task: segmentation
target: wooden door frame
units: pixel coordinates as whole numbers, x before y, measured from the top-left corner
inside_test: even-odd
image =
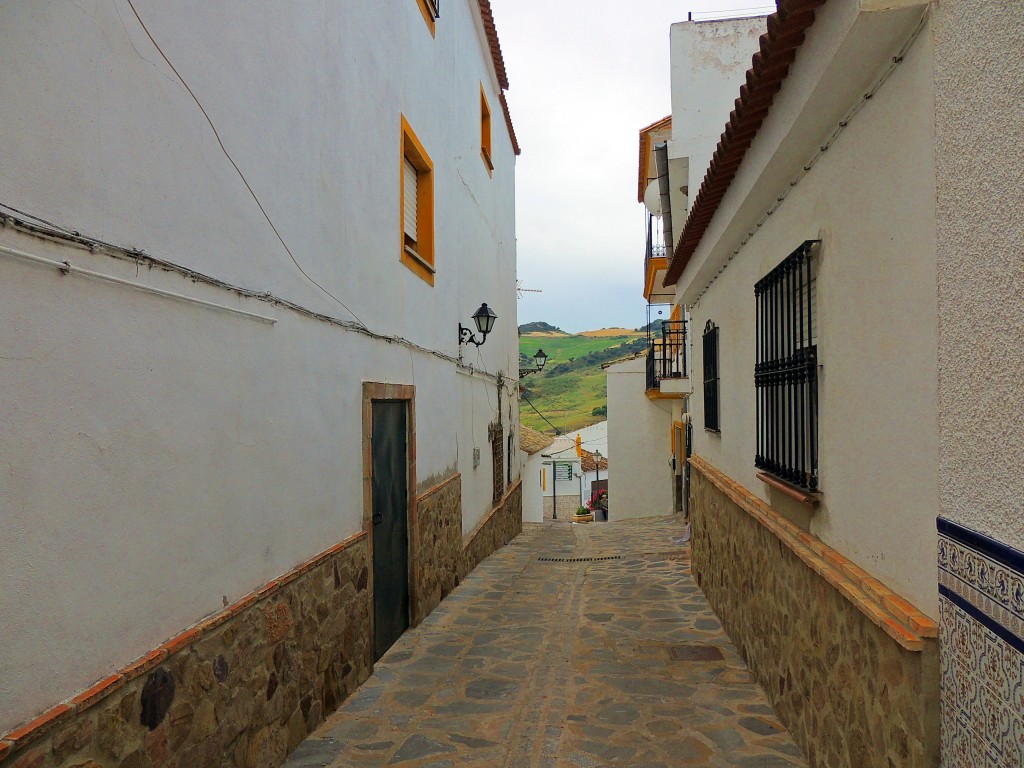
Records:
[[[372,453],[373,401],[402,401],[406,403],[407,413],[407,481],[408,583],[409,597],[408,601],[409,627],[413,626],[412,620],[415,615],[414,604],[416,599],[418,538],[416,496],[415,386],[364,381],[362,385],[363,493],[363,529],[367,536],[368,546],[368,584],[370,641],[368,645],[369,668],[373,668],[375,625],[374,549],[372,516],[373,512],[373,458]]]

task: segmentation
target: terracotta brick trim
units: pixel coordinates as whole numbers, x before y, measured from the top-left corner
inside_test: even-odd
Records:
[[[773,534],[809,567],[830,584],[864,614],[905,649],[911,651],[922,651],[925,647],[925,638],[935,638],[939,635],[937,623],[847,558],[812,534],[802,530],[777,512],[768,504],[718,470],[703,458],[695,455],[691,457],[690,464],[731,500]]]
[[[461,479],[461,473],[458,472],[443,480],[421,493],[416,494],[415,498],[418,501],[425,499],[440,491],[448,485]]]
[[[207,617],[168,640],[158,647],[66,700],[48,709],[33,719],[0,736],[0,763],[11,749],[23,747],[41,737],[53,728],[92,707],[129,682],[141,676],[174,654],[186,649],[218,627],[259,601],[272,597],[285,586],[338,553],[356,544],[366,537],[365,531],[360,531],[328,549],[301,563],[278,579],[273,580],[244,596],[231,605]]]
[[[492,509],[482,518],[471,532],[463,537],[463,550],[468,549],[476,537],[485,527],[497,513],[503,509],[512,495],[517,492],[522,483],[521,477],[517,482],[507,488],[505,493],[499,501],[493,505]]]

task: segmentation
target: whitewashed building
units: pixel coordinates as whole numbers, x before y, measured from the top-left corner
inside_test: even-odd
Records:
[[[691,318],[693,444],[691,506],[694,575],[812,766],[1024,765],[1024,730],[1019,697],[1024,659],[1022,442],[1014,425],[1024,392],[1024,281],[1019,102],[1024,7],[976,0],[953,3],[858,0],[784,0],[766,26],[711,160],[690,188],[692,202],[675,235],[663,285]]]
[[[168,747],[183,765],[274,764],[364,679],[398,632],[422,619],[476,562],[520,530],[514,191],[517,144],[505,102],[506,74],[488,0],[427,0],[265,7],[256,13],[242,2],[163,4],[146,0],[16,3],[0,7],[0,367],[0,614],[5,628],[0,656],[0,762],[32,761],[71,729],[107,717],[125,719],[116,746],[91,744],[88,757],[106,761]],[[208,705],[217,708],[213,732],[174,717]],[[485,303],[497,317],[485,343],[471,316]],[[254,691],[268,706],[227,718]]]
[[[554,443],[554,437],[520,424],[519,431],[519,445],[521,456],[521,472],[523,480],[522,501],[522,516],[523,522],[541,523],[544,518],[544,492],[547,486],[549,469],[547,465],[549,460],[543,452]]]
[[[608,388],[608,448],[629,461],[620,465],[615,481],[609,483],[609,501],[614,518],[659,516],[683,511],[685,504],[685,428],[688,396],[691,392],[692,329],[683,307],[674,303],[674,286],[664,284],[671,248],[688,211],[691,187],[697,187],[715,146],[759,35],[764,31],[764,17],[673,23],[669,35],[673,113],[639,130],[637,201],[647,207],[643,294],[650,306],[649,316],[665,315],[664,322],[650,333],[647,355],[606,365]]]

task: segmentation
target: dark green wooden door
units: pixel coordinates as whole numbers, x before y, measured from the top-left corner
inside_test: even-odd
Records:
[[[407,411],[405,401],[373,401],[372,406],[372,500],[374,591],[374,660],[379,659],[409,626],[408,556],[408,486]]]

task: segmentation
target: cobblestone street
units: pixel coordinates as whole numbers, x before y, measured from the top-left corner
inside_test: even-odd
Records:
[[[679,517],[633,522],[580,525],[558,524],[526,525],[522,536],[483,562],[420,626],[407,632],[377,665],[374,675],[290,757],[286,767],[402,765],[411,768],[595,766],[619,765],[643,768],[678,766],[740,766],[744,768],[780,768],[807,764],[778,720],[689,574],[689,545],[678,543],[684,531]]]

